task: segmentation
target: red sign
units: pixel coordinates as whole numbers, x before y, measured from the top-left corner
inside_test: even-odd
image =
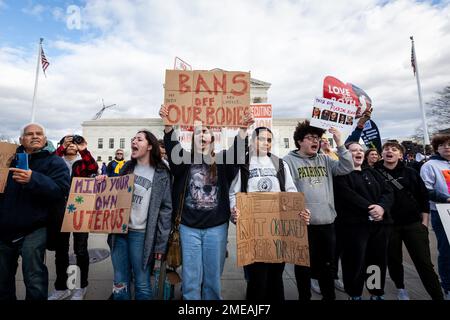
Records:
[[[353,105],[357,107],[356,118],[360,117],[362,113],[362,108],[366,108],[371,107],[371,100],[365,91],[354,85],[350,83],[345,84],[338,79],[332,76],[328,76],[324,78],[323,87],[323,96],[324,98],[336,101],[347,104]]]

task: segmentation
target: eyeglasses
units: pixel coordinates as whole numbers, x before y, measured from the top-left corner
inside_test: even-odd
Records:
[[[438,147],[449,148],[450,148],[450,143],[442,143],[444,144],[439,144]]]
[[[304,138],[312,142],[316,141],[320,141],[320,137],[316,135],[308,135],[304,136]]]
[[[123,153],[116,153],[116,155],[123,155]]]

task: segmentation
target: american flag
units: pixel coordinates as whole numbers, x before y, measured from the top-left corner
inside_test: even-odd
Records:
[[[42,46],[41,47],[41,61],[42,67],[44,74],[50,63],[48,61],[44,53]]]
[[[416,73],[416,60],[415,55],[414,42],[413,37],[410,37],[411,41],[412,39],[411,56],[411,63],[413,70],[415,76]]]

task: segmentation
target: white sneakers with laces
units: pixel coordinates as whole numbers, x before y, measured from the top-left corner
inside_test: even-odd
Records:
[[[405,290],[407,289],[398,289],[398,291],[397,296],[398,300],[410,300],[410,298],[407,291]]]
[[[52,294],[48,296],[48,300],[64,300],[71,296],[72,293],[71,290],[67,289],[65,290],[54,290]]]
[[[335,289],[341,292],[345,292],[344,286],[343,282],[339,279],[335,279],[334,281]]]
[[[78,288],[73,290],[73,294],[70,300],[84,300],[84,296],[85,296],[87,291],[87,287],[83,288]]]
[[[317,294],[321,295],[321,292],[319,284],[317,279],[311,279],[311,289]]]

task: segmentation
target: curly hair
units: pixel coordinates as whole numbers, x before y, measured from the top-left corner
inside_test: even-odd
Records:
[[[300,148],[299,141],[303,141],[304,137],[308,134],[313,134],[318,135],[320,139],[325,132],[325,130],[323,129],[311,126],[309,121],[305,120],[304,122],[299,122],[296,127],[294,133],[293,137],[295,144],[295,145],[299,150]]]

